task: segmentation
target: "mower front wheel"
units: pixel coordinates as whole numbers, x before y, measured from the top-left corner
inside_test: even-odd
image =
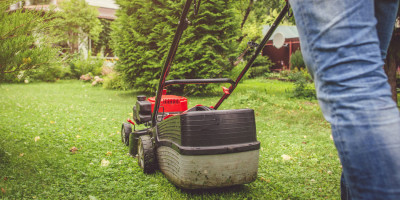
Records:
[[[130,124],[128,123],[124,123],[122,124],[121,133],[121,139],[122,143],[124,143],[127,147],[129,144],[129,136],[132,132],[132,129]]]
[[[151,139],[152,138],[148,135],[143,135],[139,137],[138,144],[138,163],[139,165],[143,170],[145,174],[153,173],[156,169],[156,157],[153,145]]]

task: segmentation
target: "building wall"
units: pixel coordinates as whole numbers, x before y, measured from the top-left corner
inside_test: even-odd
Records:
[[[270,60],[275,64],[269,69],[273,71],[288,70],[290,69],[290,58],[291,54],[298,50],[302,50],[300,48],[300,43],[298,38],[286,38],[285,41],[284,46],[278,49],[277,48],[273,46],[272,40],[267,42],[267,43],[263,49],[262,54],[263,56],[267,56],[271,59]]]

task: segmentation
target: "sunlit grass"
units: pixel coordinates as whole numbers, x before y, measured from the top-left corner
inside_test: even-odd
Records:
[[[258,139],[261,143],[259,171],[258,179],[253,183],[242,186],[214,190],[192,191],[184,191],[172,186],[160,171],[150,175],[143,174],[134,159],[127,155],[128,150],[120,141],[119,131],[121,123],[129,117],[137,94],[132,91],[115,91],[107,90],[77,81],[62,81],[55,83],[47,83],[0,85],[0,186],[4,191],[0,195],[4,199],[90,199],[258,199],[339,199],[339,181],[341,170],[336,151],[330,136],[330,128],[323,118],[316,101],[293,99],[288,91],[293,87],[291,83],[260,79],[258,80],[247,80],[222,104],[221,109],[253,108],[256,112]],[[220,97],[214,97],[188,97],[190,107],[197,104],[214,105]],[[103,159],[111,163],[107,166],[100,166]],[[75,154],[69,151],[73,146],[78,149]]]

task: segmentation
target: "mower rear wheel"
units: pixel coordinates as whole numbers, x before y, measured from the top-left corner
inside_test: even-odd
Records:
[[[122,124],[121,133],[121,139],[122,143],[124,143],[127,147],[129,144],[129,136],[132,132],[132,129],[130,124],[128,123],[124,123]]]
[[[143,135],[139,137],[138,144],[138,162],[139,166],[143,169],[144,173],[148,173],[146,174],[153,173],[156,169],[156,157],[153,145],[151,139],[152,138],[148,135]]]

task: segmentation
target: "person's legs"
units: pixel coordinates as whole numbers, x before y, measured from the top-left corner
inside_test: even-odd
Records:
[[[303,56],[308,67],[314,78],[319,102],[325,118],[331,123],[333,136],[343,167],[343,180],[348,187],[349,194],[343,194],[355,199],[400,199],[400,113],[395,103],[391,98],[390,87],[382,67],[383,65],[381,49],[385,47],[380,41],[384,36],[376,30],[377,19],[375,15],[375,2],[371,0],[290,0],[293,9],[300,37]]]

